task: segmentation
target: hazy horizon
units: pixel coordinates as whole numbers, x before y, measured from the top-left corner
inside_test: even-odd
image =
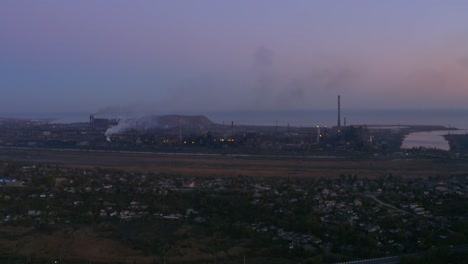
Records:
[[[223,123],[228,124],[233,121],[237,125],[287,126],[288,124],[292,126],[335,126],[337,123],[337,109],[310,109],[307,110],[232,110],[205,112],[167,112],[159,113],[143,112],[123,113],[101,112],[93,113],[99,118],[120,118],[124,119],[133,118],[142,118],[151,115],[203,115],[212,121],[219,124]],[[379,109],[370,111],[365,109],[342,109],[342,126],[346,117],[348,125],[436,125],[448,127],[455,127],[459,129],[468,129],[468,109],[459,109],[455,110],[447,109]],[[35,119],[54,118],[56,123],[64,123],[89,122],[89,116],[93,112],[63,112],[59,113],[55,112],[43,113],[39,112],[21,113],[0,113],[0,118],[31,118]]]
[[[336,110],[336,96],[341,95],[343,109],[400,109],[464,111],[468,97],[468,18],[468,2],[418,1],[357,1],[341,2],[319,1],[237,1],[233,2],[207,1],[186,2],[170,1],[101,1],[93,2],[71,1],[26,1],[6,0],[0,2],[0,76],[0,113],[55,112],[95,112],[110,108],[135,109],[140,112],[163,113],[203,113],[229,111],[307,111],[322,109]]]

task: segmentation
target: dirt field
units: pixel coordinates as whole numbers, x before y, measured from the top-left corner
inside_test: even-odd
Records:
[[[55,260],[59,261],[61,259],[66,263],[138,263],[142,264],[159,263],[163,263],[162,259],[162,255],[157,255],[149,256],[141,251],[132,249],[120,242],[100,236],[90,228],[85,227],[79,228],[56,228],[47,232],[34,230],[36,229],[32,227],[12,226],[0,226],[0,255],[9,255],[22,256],[18,258],[20,262],[12,262],[15,263],[25,263],[29,260],[33,263],[51,263]],[[248,250],[238,246],[232,247],[225,251],[213,252],[202,252],[202,245],[207,242],[190,239],[182,239],[168,250],[168,259],[169,263],[200,263],[213,262],[215,258],[226,259],[241,259],[242,253]],[[3,259],[0,258],[0,262],[4,264]]]
[[[33,259],[54,256],[60,259],[60,256],[65,256],[69,259],[91,259],[98,262],[116,261],[127,258],[132,259],[132,256],[137,256],[141,252],[133,251],[124,247],[117,242],[112,240],[98,237],[91,230],[85,229],[76,230],[70,229],[63,229],[48,233],[39,233],[32,228],[20,227],[12,227],[10,226],[1,228],[3,235],[0,241],[0,248],[10,249],[14,248],[18,249],[16,253],[25,256],[29,256]],[[5,239],[9,236],[14,236],[14,240]],[[6,252],[0,252],[1,253],[13,253],[9,250]]]
[[[385,176],[391,173],[395,176],[412,177],[442,176],[450,174],[468,173],[468,163],[464,161],[435,159],[417,159],[413,160],[403,159],[329,159],[305,157],[277,157],[255,156],[238,156],[174,154],[130,153],[67,151],[0,149],[0,160],[8,160],[46,163],[72,167],[97,167],[146,172],[177,174],[192,176],[235,176],[239,175],[250,176],[260,176],[264,177],[271,176],[322,177],[336,177],[342,174],[355,174],[361,177],[378,177]]]

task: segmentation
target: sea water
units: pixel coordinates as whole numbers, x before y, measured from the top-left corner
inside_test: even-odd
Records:
[[[327,126],[336,126],[338,121],[336,109],[321,110],[248,110],[226,111],[203,111],[154,113],[154,115],[172,114],[189,115],[204,115],[215,123],[222,124],[231,124],[232,121],[236,125],[288,126],[287,125],[298,127]],[[432,109],[422,110],[370,110],[342,109],[341,114],[341,125],[344,125],[344,121],[345,117],[348,125],[439,125],[449,127],[454,127],[460,129],[468,129],[468,109],[450,110],[437,110]],[[30,113],[0,113],[0,118],[52,118],[58,123],[88,122],[91,112],[64,112],[48,113],[32,112]],[[110,118],[118,116],[107,115],[105,118]]]
[[[468,109],[456,110],[353,110],[342,109],[341,114],[341,125],[344,125],[344,119],[346,118],[346,125],[422,125],[437,125],[462,129],[468,129]],[[309,127],[318,125],[323,126],[336,126],[338,121],[337,114],[337,110],[286,110],[282,111],[278,110],[272,111],[223,111],[206,113],[206,116],[216,123],[235,124],[252,125],[285,126],[289,125],[292,126]]]
[[[467,134],[468,132],[467,130],[452,130],[450,131],[441,131],[419,132],[415,132],[408,135],[405,138],[401,147],[405,149],[410,149],[416,147],[434,148],[444,150],[450,150],[448,142],[443,136],[449,134]]]

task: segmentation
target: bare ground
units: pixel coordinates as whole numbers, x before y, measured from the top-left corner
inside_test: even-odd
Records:
[[[119,169],[133,171],[175,174],[191,176],[235,176],[239,175],[250,176],[276,176],[319,177],[336,177],[342,174],[355,174],[361,177],[376,177],[385,176],[391,173],[395,176],[412,177],[422,177],[464,173],[468,173],[468,162],[446,159],[417,159],[413,160],[403,159],[328,159],[297,156],[293,157],[239,156],[201,156],[189,154],[170,154],[97,152],[69,151],[1,149],[0,154],[0,160],[9,160],[55,164],[71,167],[95,167]]]

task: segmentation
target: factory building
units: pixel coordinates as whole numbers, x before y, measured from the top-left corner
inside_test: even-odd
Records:
[[[94,114],[91,114],[89,118],[90,124],[90,125],[95,126],[99,126],[106,127],[116,125],[118,124],[119,120],[117,119],[100,118],[96,118]]]

